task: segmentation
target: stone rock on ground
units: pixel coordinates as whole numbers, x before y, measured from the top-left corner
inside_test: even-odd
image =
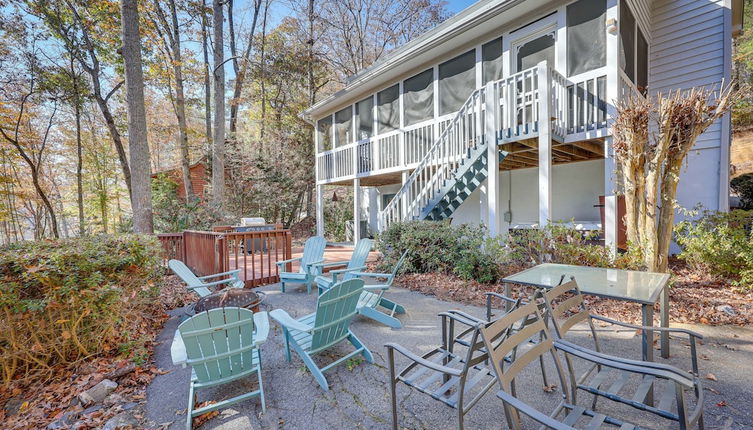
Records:
[[[138,428],[140,424],[139,420],[135,418],[133,411],[127,411],[119,414],[108,420],[102,428],[102,430],[116,430],[122,428]]]
[[[86,406],[96,403],[101,403],[118,387],[117,383],[109,379],[105,379],[93,387],[79,394],[78,397],[82,404]]]
[[[15,397],[8,400],[4,406],[4,409],[7,416],[11,416],[17,414],[24,401],[23,398],[19,396],[20,397]]]
[[[81,412],[80,410],[75,410],[64,413],[62,417],[55,421],[51,423],[47,426],[47,430],[51,430],[66,429],[72,426],[77,420]]]

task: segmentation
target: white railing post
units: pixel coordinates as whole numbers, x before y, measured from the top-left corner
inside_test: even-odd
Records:
[[[361,236],[360,226],[362,202],[361,203],[362,194],[360,188],[360,179],[357,178],[353,180],[353,205],[354,203],[353,212],[353,236],[354,244],[360,240]]]
[[[316,220],[317,236],[324,236],[324,202],[323,193],[324,185],[316,185]]]
[[[498,130],[497,123],[498,93],[496,90],[497,86],[494,82],[490,82],[485,85],[483,96],[485,100],[485,113],[483,137],[487,145],[487,168],[488,172],[487,185],[487,217],[489,236],[496,236],[500,234],[501,206],[499,178],[500,180],[498,147],[497,142],[497,134]],[[481,94],[479,94],[479,105],[481,98]]]
[[[550,100],[551,86],[551,77],[549,69],[545,60],[537,65],[537,74],[539,94],[539,101],[538,126],[539,130],[538,145],[538,160],[539,164],[538,175],[539,205],[538,217],[540,229],[546,226],[552,218],[552,174],[551,170],[552,164],[551,141],[551,116],[550,112],[551,104]]]

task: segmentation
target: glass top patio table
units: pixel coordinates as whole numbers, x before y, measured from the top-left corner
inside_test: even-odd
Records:
[[[564,282],[574,277],[580,289],[583,293],[621,300],[631,301],[651,305],[656,303],[669,280],[669,274],[579,266],[549,263],[545,263],[507,277],[501,280],[506,283],[512,283],[547,288],[559,285],[564,275]]]

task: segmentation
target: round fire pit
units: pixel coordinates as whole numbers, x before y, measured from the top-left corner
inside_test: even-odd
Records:
[[[263,301],[265,297],[264,293],[260,291],[255,291],[243,288],[228,288],[228,289],[208,295],[198,300],[194,308],[196,313],[212,309],[223,307],[239,307],[246,308],[254,312],[259,312],[259,306]]]

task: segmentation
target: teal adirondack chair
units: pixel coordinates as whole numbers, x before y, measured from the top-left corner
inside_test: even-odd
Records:
[[[326,240],[320,236],[315,236],[308,239],[305,243],[302,257],[299,257],[277,262],[279,270],[281,292],[285,293],[285,283],[305,283],[309,294],[311,293],[312,284],[317,273],[315,265],[324,261],[324,250],[326,246]],[[288,272],[284,271],[284,264],[299,261],[300,266],[298,272]]]
[[[373,363],[373,356],[366,346],[352,333],[349,327],[352,320],[356,313],[356,308],[360,295],[363,291],[363,281],[359,279],[351,279],[337,284],[321,294],[318,298],[316,312],[297,320],[292,318],[288,313],[281,309],[275,309],[269,315],[283,327],[287,362],[291,360],[291,347],[296,351],[324,390],[328,392],[328,384],[323,372],[332,368],[359,354],[363,355],[367,362]],[[356,350],[321,368],[313,361],[312,356],[329,349],[343,341],[349,341]]]
[[[340,280],[344,280],[355,278],[354,272],[360,271],[365,269],[366,262],[368,255],[371,250],[373,245],[373,240],[364,238],[358,241],[354,249],[350,261],[342,261],[316,264],[319,274],[315,279],[320,295]],[[346,269],[332,270],[326,275],[322,274],[325,267],[347,265]],[[343,275],[341,279],[337,276],[342,274]]]
[[[396,314],[404,314],[405,310],[402,306],[384,297],[385,292],[390,288],[397,274],[401,268],[409,252],[406,250],[395,265],[391,273],[353,272],[353,275],[363,278],[383,279],[385,283],[377,284],[368,284],[364,286],[364,290],[359,299],[357,307],[357,313],[393,328],[401,328],[401,321],[394,316]],[[388,314],[378,309],[380,306],[388,311]]]
[[[262,411],[266,411],[261,370],[262,372],[259,347],[267,338],[269,331],[269,324],[266,312],[254,313],[247,309],[232,307],[225,307],[202,312],[186,320],[178,327],[171,349],[174,364],[191,365],[192,375],[190,384],[186,428],[190,430],[194,417],[255,397],[260,397]],[[229,399],[194,410],[195,390],[230,383],[254,374],[258,375],[258,390],[245,393]]]
[[[167,263],[170,269],[187,284],[187,288],[197,293],[201,297],[205,297],[213,292],[208,287],[221,286],[226,286],[236,288],[244,288],[244,281],[239,278],[240,269],[204,276],[198,277],[181,261],[173,259]],[[223,279],[207,282],[207,280],[214,279],[220,277],[226,277]]]

